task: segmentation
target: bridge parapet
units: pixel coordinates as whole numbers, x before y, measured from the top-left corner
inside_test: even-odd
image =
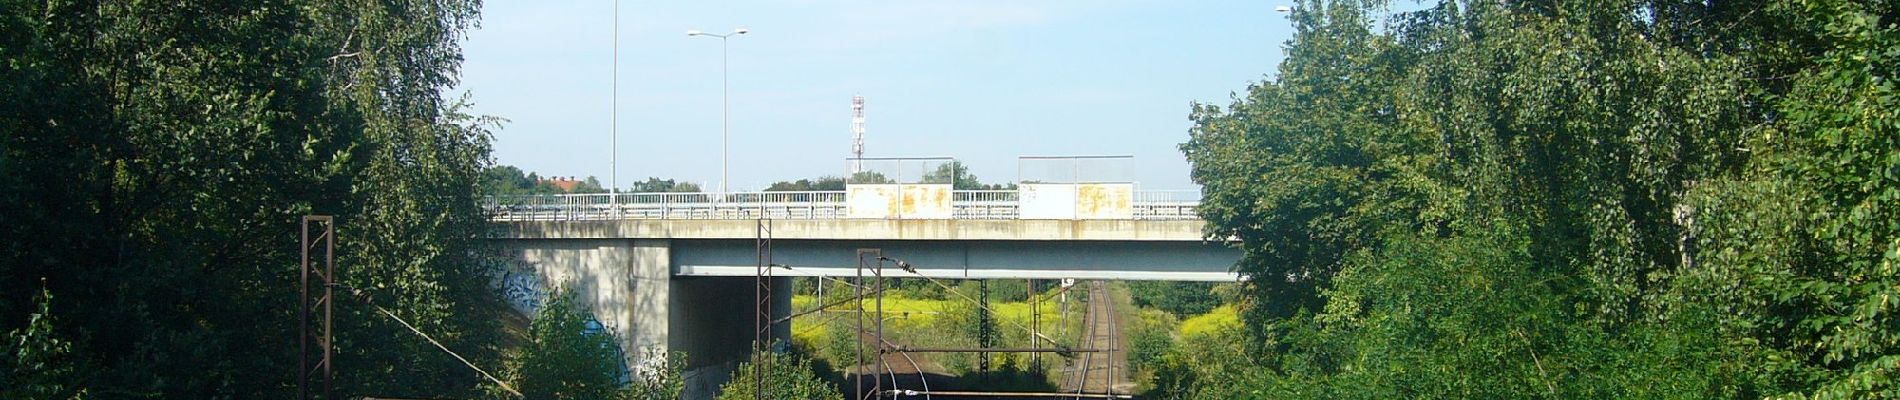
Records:
[[[762,218],[788,220],[852,219],[851,202],[846,191],[784,191],[776,192],[699,193],[616,193],[513,196],[497,196],[484,198],[484,208],[494,221],[564,221],[654,219],[684,219],[745,220]],[[949,219],[968,220],[1004,220],[1023,219],[1024,197],[1018,190],[956,190],[951,192]],[[1171,191],[1133,191],[1129,220],[1198,220],[1195,210],[1199,203],[1199,192],[1190,190]],[[944,218],[905,218],[900,215],[882,219],[940,219]]]

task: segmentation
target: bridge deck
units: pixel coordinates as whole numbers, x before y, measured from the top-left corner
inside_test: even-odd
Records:
[[[650,193],[582,194],[490,197],[484,200],[484,207],[496,221],[558,221],[638,219],[847,219],[849,207],[846,191],[786,191],[782,192],[706,193]],[[950,219],[995,220],[1019,219],[1024,208],[1020,192],[1012,190],[952,190]],[[1199,203],[1199,191],[1134,191],[1132,201],[1132,220],[1196,220],[1195,208]]]
[[[1206,240],[1202,231],[1205,222],[1197,220],[917,220],[839,219],[835,220],[770,220],[774,240],[966,240],[989,241],[1163,241],[1200,242]],[[570,221],[505,221],[496,223],[498,239],[752,239],[759,237],[758,222],[753,220],[683,220],[630,219],[624,220]]]

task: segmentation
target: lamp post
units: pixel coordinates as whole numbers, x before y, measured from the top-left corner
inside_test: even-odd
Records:
[[[620,208],[618,200],[617,165],[618,138],[617,129],[618,105],[618,30],[619,0],[614,0],[613,17],[612,44],[613,48],[611,70],[610,131],[610,165],[609,198],[612,206],[614,218],[620,218]]]
[[[713,37],[721,39],[722,57],[722,163],[721,180],[719,192],[722,196],[727,191],[729,164],[729,84],[727,76],[727,39],[734,36],[747,34],[748,30],[744,28],[739,28],[728,34],[718,34],[708,33],[697,30],[687,30],[687,36],[698,36]]]

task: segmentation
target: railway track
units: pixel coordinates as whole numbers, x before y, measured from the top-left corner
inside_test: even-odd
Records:
[[[1089,282],[1088,293],[1088,307],[1084,322],[1085,329],[1082,347],[1107,350],[1100,353],[1081,353],[1072,360],[1070,366],[1065,368],[1067,377],[1060,388],[1066,393],[1108,395],[1124,395],[1130,393],[1135,385],[1127,377],[1127,358],[1122,341],[1121,327],[1115,309],[1115,300],[1111,295],[1105,282]]]

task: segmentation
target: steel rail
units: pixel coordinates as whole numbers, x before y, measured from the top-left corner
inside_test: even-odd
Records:
[[[920,348],[898,347],[890,350],[896,352],[921,353],[953,353],[976,352],[1023,353],[1088,353],[1108,352],[1112,350],[1098,349],[1071,349],[1047,348]]]
[[[1042,398],[1091,398],[1114,399],[1133,399],[1132,395],[1094,394],[1083,394],[1060,392],[999,392],[977,391],[940,391],[930,392],[887,390],[884,394],[894,396],[936,395],[950,397],[1019,397]]]

